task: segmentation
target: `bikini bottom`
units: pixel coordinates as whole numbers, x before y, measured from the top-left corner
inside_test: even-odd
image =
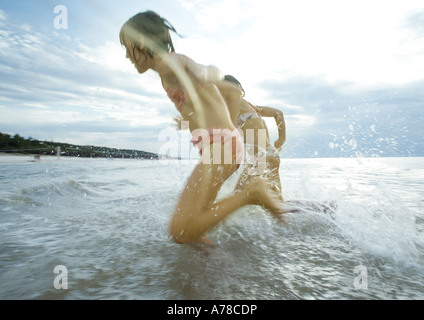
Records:
[[[226,150],[230,150],[235,160],[238,167],[244,161],[244,144],[239,132],[237,129],[228,129],[210,128],[206,130],[204,129],[197,129],[192,132],[192,137],[191,141],[194,146],[198,148],[201,155],[203,154],[203,148],[210,146],[210,144],[219,142],[224,145],[224,155]],[[229,164],[234,162],[231,161]]]

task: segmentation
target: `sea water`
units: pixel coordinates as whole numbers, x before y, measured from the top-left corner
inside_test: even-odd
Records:
[[[0,299],[388,299],[424,299],[424,158],[282,159],[280,172],[285,200],[302,199],[320,202],[334,199],[338,208],[328,213],[307,209],[287,214],[286,223],[280,223],[261,207],[247,206],[238,210],[209,233],[209,238],[215,243],[214,247],[197,248],[173,243],[168,236],[168,223],[180,193],[195,164],[181,161],[44,158],[32,163],[30,158],[3,156],[0,161]],[[232,192],[238,177],[236,173],[223,187],[219,197],[224,197]]]

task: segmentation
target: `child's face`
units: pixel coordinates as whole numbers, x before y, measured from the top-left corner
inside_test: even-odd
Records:
[[[136,48],[134,44],[128,40],[124,40],[124,45],[126,49],[126,58],[128,58],[134,65],[134,66],[140,74],[146,72],[149,68],[147,61],[148,63],[148,57],[146,54],[145,50],[141,50],[138,48]]]

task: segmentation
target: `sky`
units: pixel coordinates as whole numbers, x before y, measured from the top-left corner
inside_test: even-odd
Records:
[[[324,157],[424,156],[424,115],[424,1],[414,0],[299,0],[295,1],[277,0],[124,0],[118,1],[82,0],[1,0],[0,5],[0,132],[49,141],[132,149],[165,153],[167,141],[174,139],[176,133],[172,120],[178,113],[162,88],[159,76],[153,71],[140,75],[125,57],[125,51],[119,41],[119,30],[126,20],[141,11],[154,10],[171,22],[181,36],[172,35],[176,51],[190,57],[200,64],[217,66],[226,74],[231,74],[240,80],[246,92],[246,99],[253,104],[277,108],[284,113],[287,131],[287,141],[280,155],[287,158]],[[271,137],[276,140],[277,132],[273,118],[266,118]]]

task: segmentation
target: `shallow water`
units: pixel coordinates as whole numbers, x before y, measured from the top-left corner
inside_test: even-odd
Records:
[[[336,200],[339,208],[331,214],[308,210],[287,214],[287,225],[280,224],[259,206],[242,207],[210,233],[210,239],[217,243],[214,248],[196,249],[175,244],[168,238],[167,224],[184,183],[194,167],[194,163],[178,161],[123,160],[47,158],[33,163],[22,157],[2,157],[0,164],[0,299],[424,299],[424,158],[296,159],[282,159],[281,173],[284,199]],[[67,289],[55,289],[55,281],[65,273],[53,273],[58,264],[67,268]],[[220,196],[224,196],[233,189],[237,174],[224,187]]]

